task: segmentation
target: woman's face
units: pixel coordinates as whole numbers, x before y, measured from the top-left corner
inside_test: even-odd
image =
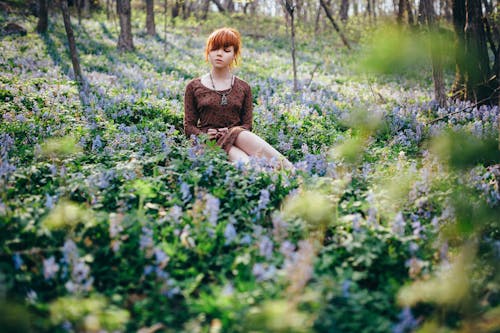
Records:
[[[228,67],[233,63],[234,59],[234,49],[233,45],[228,47],[209,51],[209,60],[211,64],[214,68],[223,68]]]

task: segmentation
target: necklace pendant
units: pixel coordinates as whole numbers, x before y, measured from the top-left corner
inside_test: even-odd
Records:
[[[225,94],[223,94],[221,98],[221,103],[219,104],[223,105],[227,105],[228,103],[227,98]]]

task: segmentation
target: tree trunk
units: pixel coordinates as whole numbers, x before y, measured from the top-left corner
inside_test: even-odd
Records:
[[[472,101],[479,102],[484,100],[490,98],[493,92],[490,86],[490,68],[487,47],[486,36],[482,19],[481,0],[466,0],[466,10],[465,41],[466,73],[466,83],[465,98]]]
[[[294,84],[293,89],[295,92],[298,91],[297,72],[296,67],[296,63],[295,36],[295,10],[296,8],[292,1],[294,0],[285,0],[284,7],[285,5],[286,12],[290,15],[291,27],[291,50],[292,58],[293,70]]]
[[[315,33],[316,35],[319,31],[319,23],[321,14],[321,10],[322,8],[320,3],[318,6],[315,22]]]
[[[43,34],[47,32],[48,26],[48,11],[47,0],[40,0],[38,1],[39,5],[39,10],[38,21],[36,29],[37,32]]]
[[[82,5],[83,17],[85,18],[89,18],[90,16],[90,0],[82,0]]]
[[[443,73],[443,56],[439,49],[440,43],[436,40],[438,31],[435,19],[435,15],[432,0],[421,0],[419,7],[420,11],[419,14],[419,22],[427,26],[431,42],[430,48],[432,67],[432,72],[434,85],[435,99],[441,107],[446,106],[447,97],[445,91]]]
[[[167,20],[168,4],[168,0],[164,0],[164,37],[164,51],[166,54],[167,50],[167,42],[168,44],[167,35]]]
[[[408,17],[408,22],[410,25],[414,25],[414,19],[413,15],[412,8],[410,1],[411,0],[405,0],[405,5]]]
[[[220,13],[221,12],[225,12],[225,8],[222,5],[219,0],[211,0],[217,7]]]
[[[210,0],[204,0],[202,16],[202,20],[206,20],[208,16],[208,13],[210,4]],[[247,5],[245,5],[245,13],[246,15],[246,11]]]
[[[157,35],[156,34],[155,24],[154,11],[154,0],[146,0],[146,9],[147,13],[146,18],[146,22],[147,34],[151,36]]]
[[[453,12],[453,22],[455,34],[455,61],[456,65],[455,70],[455,77],[453,85],[452,90],[453,95],[460,98],[464,98],[465,76],[464,78],[465,66],[465,38],[464,31],[466,15],[465,8],[465,0],[453,0],[452,6]]]
[[[349,0],[342,0],[339,15],[342,22],[346,22],[348,18],[349,2]]]
[[[84,83],[77,52],[75,40],[73,30],[71,24],[67,1],[62,0],[64,1],[60,1],[60,4],[64,22],[64,24],[67,36],[71,59],[75,77],[75,79],[78,83],[80,87],[83,87],[83,83]]]
[[[229,13],[233,13],[235,11],[234,4],[233,0],[228,0],[227,3],[227,7],[226,5],[227,10]]]
[[[112,0],[106,0],[106,17],[108,21],[110,18],[110,1]]]
[[[81,11],[81,1],[83,0],[75,0],[75,5],[77,13],[78,20],[78,24],[81,25],[82,12]],[[60,1],[65,1],[63,0],[62,0]]]
[[[180,2],[179,0],[175,0],[174,6],[172,8],[172,19],[174,19],[179,16],[180,8]]]
[[[403,21],[403,16],[404,16],[406,0],[399,0],[398,11],[397,20],[398,24],[400,24],[401,25]]]
[[[334,28],[340,36],[345,46],[349,49],[351,49],[351,48],[347,40],[343,34],[340,30],[338,26],[332,16],[327,6],[324,1],[325,0],[320,0],[320,3],[324,10],[328,18],[332,24]]]
[[[131,0],[116,0],[117,8],[117,12],[119,17],[120,29],[120,33],[117,46],[119,50],[126,51],[130,51],[134,50],[133,40],[131,28]]]
[[[188,0],[183,0],[182,2],[181,0],[182,16],[185,21],[190,15],[190,5],[188,4]]]

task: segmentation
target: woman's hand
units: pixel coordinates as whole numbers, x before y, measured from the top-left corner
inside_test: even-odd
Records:
[[[220,138],[228,132],[228,128],[226,127],[227,128],[212,129],[208,129],[207,132],[208,138],[211,139],[211,140]]]
[[[208,137],[210,140],[215,139],[216,139],[218,132],[218,130],[216,129],[208,129],[207,133]]]

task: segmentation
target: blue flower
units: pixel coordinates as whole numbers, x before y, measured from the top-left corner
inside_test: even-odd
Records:
[[[342,288],[341,286],[342,291],[342,295],[344,298],[348,298],[350,295],[349,289],[352,283],[349,279],[347,279],[342,282]]]
[[[419,321],[415,319],[409,307],[405,307],[399,314],[398,316],[399,322],[393,326],[392,332],[395,333],[401,333],[410,332],[414,330],[417,326]]]
[[[45,280],[47,280],[52,279],[59,270],[59,266],[56,262],[54,256],[52,256],[48,259],[44,259],[43,262],[43,272]]]
[[[184,182],[182,182],[180,190],[182,195],[182,200],[185,202],[190,200],[192,196],[190,190],[190,188],[188,184]]]
[[[24,263],[22,258],[19,253],[15,253],[13,256],[13,260],[15,269],[18,270],[19,270]]]
[[[233,242],[237,236],[237,233],[235,228],[233,224],[232,223],[228,223],[225,228],[224,230],[225,244],[226,245],[227,245]]]
[[[204,213],[208,216],[208,220],[209,222],[212,226],[216,226],[217,224],[218,216],[220,205],[220,200],[217,198],[207,193],[206,198],[206,203]]]
[[[93,139],[92,144],[91,150],[94,151],[98,150],[98,149],[102,148],[103,144],[101,140],[101,138],[99,134]]]
[[[396,217],[392,223],[392,231],[396,234],[400,236],[404,236],[405,230],[405,226],[406,224],[404,220],[403,216],[401,212],[399,212]]]
[[[266,259],[270,259],[272,256],[274,247],[273,243],[268,236],[263,236],[259,244],[260,255],[266,257]]]

